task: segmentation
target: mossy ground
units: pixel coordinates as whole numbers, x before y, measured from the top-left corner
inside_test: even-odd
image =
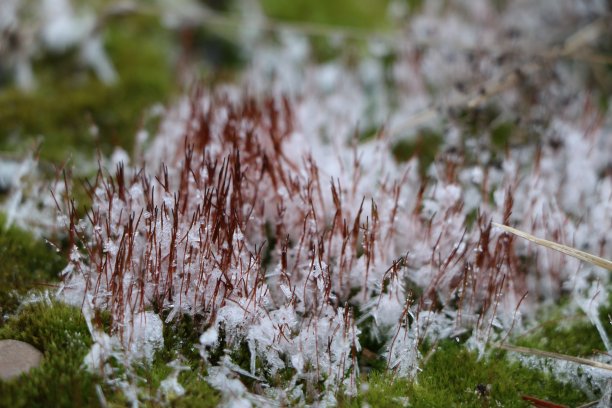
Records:
[[[541,323],[525,334],[514,340],[516,345],[563,354],[582,357],[588,357],[605,350],[605,346],[601,337],[595,327],[582,312],[570,314],[563,313],[563,309],[557,309],[545,319],[541,319]],[[608,316],[612,307],[612,301],[600,309],[600,317],[608,336],[612,336],[612,325],[606,324],[609,320]]]
[[[44,356],[42,365],[26,374],[7,382],[0,381],[0,407],[99,407],[101,403],[97,393],[96,386],[104,394],[109,406],[126,406],[129,402],[121,392],[104,383],[100,377],[83,369],[83,360],[91,345],[92,341],[83,316],[78,308],[55,302],[40,301],[27,306],[0,328],[0,339],[16,339],[30,343],[43,352]],[[145,406],[163,406],[165,402],[174,407],[212,407],[217,405],[219,398],[217,394],[202,378],[205,373],[204,364],[191,353],[191,359],[184,363],[191,368],[179,375],[179,381],[187,391],[184,397],[168,400],[157,392],[160,384],[172,371],[167,364],[180,355],[185,356],[184,344],[185,326],[192,327],[189,322],[183,322],[174,327],[167,326],[164,331],[165,347],[158,352],[151,364],[136,364],[135,373],[139,378],[139,385],[145,394],[150,397],[145,399]],[[189,339],[189,345],[193,345],[193,339]]]
[[[7,382],[0,381],[0,407],[51,407],[98,406],[95,385],[101,381],[93,375],[80,368],[91,344],[91,340],[83,317],[78,309],[58,303],[48,303],[43,301],[27,306],[16,316],[10,319],[0,330],[0,339],[16,339],[30,343],[43,352],[44,358],[41,366],[18,378]]]
[[[145,109],[158,102],[168,102],[174,88],[171,63],[167,50],[173,35],[166,30],[162,30],[157,20],[151,17],[133,16],[127,19],[111,21],[107,30],[106,39],[107,51],[118,72],[119,81],[111,86],[104,85],[86,68],[79,66],[76,56],[68,55],[48,56],[35,62],[34,71],[39,85],[33,93],[25,93],[13,88],[0,89],[0,149],[15,151],[31,148],[32,143],[27,141],[42,137],[41,159],[61,162],[76,154],[84,154],[92,158],[97,148],[107,153],[115,146],[121,146],[129,151]],[[91,133],[94,126],[98,130]]]
[[[536,370],[525,368],[518,363],[510,362],[503,353],[497,352],[479,360],[476,353],[467,351],[464,345],[448,340],[439,344],[420,374],[417,382],[409,382],[405,380],[396,380],[390,373],[376,373],[370,376],[358,397],[341,401],[340,406],[353,407],[362,406],[367,402],[370,406],[385,407],[410,406],[415,407],[493,407],[497,406],[510,407],[523,407],[529,405],[520,397],[527,395],[554,402],[575,406],[589,401],[585,395],[568,384],[562,384]]]
[[[118,71],[120,82],[110,87],[104,86],[89,71],[78,66],[70,56],[47,57],[36,62],[35,69],[39,87],[33,94],[24,94],[10,87],[0,91],[0,150],[19,151],[32,145],[29,141],[43,135],[41,158],[58,164],[75,153],[93,157],[96,148],[108,153],[115,145],[131,150],[134,133],[141,124],[145,109],[156,103],[168,103],[178,89],[168,49],[176,44],[176,35],[162,28],[154,17],[140,15],[112,21],[106,33],[107,50]],[[19,308],[19,303],[27,293],[42,293],[47,286],[57,284],[57,275],[66,261],[47,244],[16,228],[0,229],[0,339],[11,338],[29,342],[45,353],[43,366],[15,380],[0,383],[0,407],[100,406],[95,387],[100,386],[110,406],[124,406],[127,402],[124,396],[81,367],[91,343],[89,332],[78,309],[58,303],[43,301]],[[424,366],[416,382],[412,383],[382,371],[378,360],[367,362],[372,371],[361,379],[360,393],[355,397],[338,396],[339,406],[398,406],[406,402],[418,407],[457,406],[528,406],[520,397],[526,395],[572,405],[586,402],[586,396],[570,385],[559,383],[546,374],[523,367],[498,351],[480,360],[461,344],[445,340]],[[170,374],[169,362],[180,357],[191,370],[180,373],[179,382],[186,388],[186,395],[166,402],[172,406],[216,407],[221,397],[203,380],[207,369],[193,347],[203,327],[187,317],[164,327],[165,347],[150,364],[137,366],[136,373],[141,379],[141,387],[151,396],[157,396],[160,382]],[[385,30],[388,26],[385,2],[350,0],[334,1],[296,1],[288,8],[285,1],[263,0],[264,9],[273,17],[289,21],[304,21],[362,29]],[[529,335],[515,340],[517,344],[566,354],[587,356],[604,347],[593,326],[580,314],[568,324],[559,324],[562,315],[554,313]],[[431,162],[440,146],[439,135],[432,132],[395,147],[395,154],[400,160],[418,154]],[[501,148],[507,144],[514,127],[504,123],[491,130],[493,144]],[[229,42],[221,49],[221,64],[239,64],[239,59]],[[319,58],[325,59],[328,46],[320,39],[314,45]],[[612,309],[612,297],[601,313],[605,322]],[[161,406],[162,399],[149,398],[146,406]],[[211,38],[205,33],[195,33],[203,44]],[[421,1],[407,1],[411,10],[418,8]],[[92,124],[97,128],[98,136],[91,135]]]
[[[41,240],[37,240],[29,233],[14,227],[6,229],[3,226],[6,220],[0,215],[0,327],[1,329],[6,319],[17,310],[20,301],[26,293],[34,291],[39,292],[45,289],[47,284],[57,282],[58,274],[63,268],[65,264],[64,258],[53,248]]]
[[[381,369],[379,364],[366,363],[372,370],[361,379],[360,393],[354,398],[338,395],[340,406],[397,406],[407,401],[413,406],[424,407],[443,406],[527,406],[520,396],[527,395],[573,406],[587,401],[587,397],[570,384],[564,384],[539,371],[526,368],[506,358],[503,352],[495,352],[480,360],[462,344],[452,341],[440,342],[415,383],[397,378]],[[58,303],[43,300],[23,307],[0,327],[0,339],[11,338],[31,343],[45,353],[44,365],[30,373],[10,382],[0,382],[0,406],[99,406],[96,385],[100,387],[111,406],[123,406],[128,402],[121,392],[108,386],[97,376],[86,372],[82,367],[83,358],[91,345],[90,335],[78,309]],[[165,403],[175,406],[215,406],[220,400],[218,393],[205,382],[206,368],[194,346],[203,328],[202,323],[186,316],[174,323],[164,325],[165,346],[150,364],[136,365],[135,371],[143,392],[151,397],[146,400],[146,406],[159,406]],[[10,259],[1,270],[3,281],[13,286],[3,285],[1,305],[7,314],[15,312],[20,298],[29,291],[41,293],[45,282],[56,282],[56,273],[63,265],[63,259],[44,243],[17,229],[1,232],[3,259]],[[594,350],[601,350],[603,345],[596,331],[584,316],[576,315],[574,319],[564,319],[567,323],[559,325],[563,310],[556,310],[544,322],[528,335],[515,340],[517,344],[572,355],[592,355]],[[160,383],[173,371],[167,364],[178,358],[191,369],[180,373],[179,380],[186,390],[185,396],[166,401],[158,391]],[[239,352],[233,356],[239,365],[243,353]],[[248,356],[242,357],[244,365],[248,369]],[[609,315],[609,310],[604,308],[601,317]],[[16,289],[15,294],[5,288]]]

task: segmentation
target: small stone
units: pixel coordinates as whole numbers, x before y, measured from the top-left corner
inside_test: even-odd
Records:
[[[39,366],[43,358],[43,354],[30,344],[20,341],[10,340],[0,340],[0,380],[6,381],[18,376],[28,371],[32,368]]]

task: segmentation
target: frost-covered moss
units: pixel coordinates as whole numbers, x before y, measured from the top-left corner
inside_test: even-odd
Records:
[[[7,382],[0,381],[0,406],[13,407],[99,407],[100,402],[96,389],[97,385],[111,406],[123,406],[130,401],[123,392],[104,383],[102,379],[84,369],[83,360],[92,343],[85,321],[79,309],[61,303],[42,301],[27,306],[16,316],[11,318],[0,330],[0,339],[16,339],[30,343],[43,352],[44,358],[41,366],[14,380]],[[198,333],[187,317],[177,324],[167,325],[164,333],[166,346],[159,351],[151,364],[136,364],[134,368],[138,381],[139,392],[147,407],[164,406],[166,401],[175,407],[215,407],[220,397],[203,379],[206,373],[205,365],[193,354],[187,354],[185,347],[193,345],[193,338]],[[184,363],[190,368],[179,375],[178,380],[185,390],[185,395],[167,398],[160,394],[160,384],[173,371],[167,364],[177,358],[185,358]],[[105,322],[107,316],[101,315],[101,322]],[[124,370],[117,364],[118,374]]]
[[[146,405],[215,405],[221,400],[218,393],[204,381],[208,370],[217,369],[217,389],[237,378],[250,394],[264,394],[265,387],[281,392],[293,381],[304,388],[304,395],[287,401],[317,402],[320,394],[336,394],[358,370],[344,371],[344,361],[371,372],[356,398],[340,398],[341,405],[396,406],[409,401],[413,406],[522,406],[521,394],[573,405],[586,400],[575,388],[551,380],[546,374],[506,361],[503,352],[479,361],[460,344],[444,341],[429,359],[403,358],[400,355],[413,355],[400,348],[398,361],[423,363],[415,383],[384,372],[386,360],[379,357],[394,346],[386,332],[373,342],[363,338],[374,333],[374,320],[403,330],[408,325],[412,331],[418,323],[400,313],[407,297],[432,302],[433,327],[448,334],[458,326],[457,321],[446,317],[465,311],[468,326],[470,317],[467,312],[481,314],[474,318],[490,319],[484,310],[503,293],[508,299],[491,313],[497,313],[504,331],[514,326],[514,306],[524,293],[530,292],[521,314],[527,321],[544,300],[552,301],[565,294],[576,267],[544,252],[532,253],[532,249],[508,241],[486,227],[488,219],[514,221],[539,232],[550,232],[563,240],[575,239],[579,246],[593,248],[606,241],[605,229],[599,230],[608,214],[597,202],[609,200],[609,190],[599,190],[608,182],[608,146],[599,132],[599,121],[590,139],[581,136],[591,127],[568,126],[590,120],[590,112],[567,109],[555,128],[547,129],[556,114],[566,107],[558,96],[557,79],[580,106],[590,106],[590,98],[583,99],[571,86],[584,86],[562,71],[557,73],[563,77],[549,79],[524,70],[521,61],[534,55],[547,54],[549,47],[572,35],[581,27],[563,24],[563,16],[552,16],[542,8],[529,13],[548,35],[534,48],[521,43],[520,34],[529,37],[529,23],[524,28],[527,34],[515,33],[512,36],[504,28],[508,22],[524,22],[524,18],[498,16],[503,1],[490,8],[487,2],[452,4],[436,11],[435,6],[423,5],[424,15],[405,27],[409,35],[397,34],[402,43],[397,49],[391,44],[366,44],[362,30],[383,31],[387,28],[387,2],[345,0],[336,2],[291,2],[264,1],[264,8],[275,19],[307,23],[296,31],[307,29],[309,23],[329,25],[328,32],[345,30],[359,37],[360,45],[376,56],[353,53],[354,38],[342,42],[334,35],[305,39],[294,33],[271,33],[266,29],[260,41],[272,38],[292,51],[275,55],[268,46],[253,47],[247,74],[253,76],[253,82],[245,81],[257,101],[259,87],[281,91],[264,104],[263,115],[253,115],[256,102],[247,100],[242,109],[220,109],[218,118],[234,112],[227,130],[235,122],[252,115],[245,124],[273,125],[262,130],[261,146],[265,146],[271,133],[283,136],[283,126],[277,126],[284,117],[289,127],[296,124],[304,139],[296,139],[287,151],[272,137],[273,149],[264,158],[260,173],[257,160],[240,162],[239,158],[261,158],[262,149],[249,152],[252,142],[240,149],[240,156],[231,154],[214,157],[234,170],[233,186],[241,183],[241,168],[254,174],[270,173],[271,182],[255,191],[272,192],[282,197],[277,206],[279,214],[258,220],[269,227],[235,228],[238,222],[258,212],[240,213],[246,206],[235,204],[246,195],[238,194],[228,205],[215,208],[234,208],[227,224],[223,213],[210,225],[215,237],[228,235],[205,251],[185,252],[176,259],[172,240],[166,265],[157,264],[153,280],[166,273],[174,288],[158,291],[165,304],[128,303],[141,288],[137,287],[114,310],[123,309],[127,305],[154,310],[165,319],[188,301],[187,289],[196,282],[185,267],[198,253],[211,253],[243,244],[259,249],[265,240],[271,242],[256,273],[251,297],[237,292],[251,290],[249,279],[229,281],[227,270],[250,273],[252,253],[244,253],[244,265],[230,265],[233,257],[221,253],[218,259],[228,259],[216,288],[203,298],[216,300],[221,286],[229,299],[212,307],[224,308],[225,316],[233,317],[235,342],[225,341],[221,333],[215,350],[228,348],[234,369],[224,366],[219,355],[202,359],[196,347],[204,326],[198,319],[206,319],[210,323],[215,314],[198,299],[200,291],[193,291],[193,303],[183,308],[195,316],[164,324],[165,346],[150,364],[136,364],[128,369],[116,362],[118,371],[105,379],[112,381],[128,379],[138,389],[135,397]],[[44,134],[43,158],[61,161],[73,149],[90,156],[92,147],[101,147],[105,153],[118,144],[129,149],[144,109],[157,101],[166,102],[174,87],[169,58],[186,50],[180,48],[187,45],[189,57],[201,59],[211,46],[203,30],[182,30],[182,40],[170,45],[171,32],[159,29],[157,19],[135,16],[111,23],[107,30],[106,47],[119,72],[120,82],[111,88],[100,84],[90,73],[74,66],[72,56],[49,57],[37,63],[38,92],[26,97],[9,89],[0,94],[0,135],[3,136],[3,148],[16,148],[19,138]],[[196,146],[195,161],[201,160],[199,154],[217,151],[219,146],[211,146],[210,114],[214,110],[200,106],[203,110],[194,116],[201,126],[177,128],[170,115],[156,142],[160,150],[149,151],[151,158],[134,157],[134,162],[146,166],[141,172],[137,167],[125,171],[140,172],[134,179],[149,178],[142,186],[146,190],[153,184],[159,193],[163,187],[168,195],[150,205],[117,208],[125,203],[126,189],[135,203],[138,200],[139,186],[118,176],[115,184],[100,191],[97,208],[115,194],[109,213],[142,214],[145,221],[153,208],[172,208],[172,197],[195,197],[199,206],[202,201],[197,195],[184,195],[186,185],[193,180],[192,192],[200,193],[200,178],[195,175],[211,172],[212,162],[206,168],[185,171],[180,180],[172,179],[181,158],[191,162],[191,151],[165,156],[163,153],[181,146]],[[569,354],[588,355],[593,349],[602,349],[598,334],[582,317],[567,327],[554,321],[544,323],[530,335],[516,341],[520,344]],[[372,133],[388,141],[398,161],[414,157],[419,158],[419,170],[404,167],[406,177],[387,184],[399,172],[395,167],[378,169],[371,161],[375,139],[355,148],[355,156],[364,157],[363,167],[356,168],[355,174],[343,174],[338,169],[356,160],[352,157],[326,168],[343,152],[344,142],[363,124],[366,138]],[[293,211],[289,205],[288,215],[298,215],[294,228],[294,219],[282,226],[285,207],[293,197],[310,197],[310,188],[290,193],[278,188],[281,183],[296,190],[286,180],[299,180],[298,175],[313,174],[313,179],[304,180],[304,186],[319,186],[315,199],[321,199],[321,208],[316,207],[320,230],[328,235],[299,236],[309,215]],[[75,334],[83,334],[83,326],[63,326],[48,316],[42,320],[58,333],[49,334],[37,328],[37,321],[26,317],[43,312],[28,308],[1,329],[6,334],[18,322],[30,328],[23,334],[35,343],[39,331],[63,345]],[[310,252],[322,251],[317,260],[320,267],[324,253],[326,266],[305,273],[287,274],[287,252],[300,255],[297,242],[311,242]],[[296,315],[276,313],[271,304],[280,305],[288,293],[306,294],[306,290],[336,282],[322,297],[318,293]],[[107,262],[114,248],[120,248],[123,240],[116,240],[116,231],[135,231],[117,224],[101,223],[93,231],[106,231],[98,243],[100,264],[118,265],[119,262]],[[365,320],[357,320],[361,334],[354,334],[364,348],[360,356],[358,346],[340,349],[338,333],[348,333],[352,325],[352,307],[359,308],[361,300],[356,295],[364,293],[364,302],[384,307],[364,310]],[[329,374],[315,374],[313,359],[319,364],[319,349],[345,353],[342,364],[333,361],[342,377],[330,380]],[[159,388],[174,370],[169,365],[174,360],[190,369],[183,372],[177,378],[185,389],[185,396],[163,396]],[[494,99],[495,80],[507,71],[522,76],[516,95],[499,95],[496,103],[485,99]],[[502,261],[509,262],[498,287],[475,285],[487,279],[484,275],[468,278],[473,270],[488,273],[498,271]],[[311,361],[300,361],[303,344],[311,346],[318,330],[343,321],[312,348]],[[431,128],[416,128],[409,119],[423,107],[436,117]],[[24,397],[11,390],[6,392],[12,399],[6,403],[24,404],[37,396],[26,380]],[[118,390],[102,387],[110,404],[125,405],[131,399]],[[537,129],[539,151],[523,141],[526,129]],[[475,308],[461,310],[466,288],[474,288]],[[313,319],[309,315],[320,302],[330,307],[325,319]],[[274,302],[267,302],[247,318],[261,295],[274,290]],[[309,167],[296,172],[303,162],[311,165],[321,159],[321,184]],[[173,132],[191,134],[196,127],[201,132],[195,139],[163,139]],[[229,131],[226,145],[235,148],[244,127]],[[95,257],[81,260],[88,277],[100,270],[95,268]],[[411,257],[407,265],[386,270],[407,250]],[[178,191],[168,187],[168,174],[154,173],[160,164],[169,165],[170,183],[178,185]],[[601,276],[580,274],[584,290],[595,279],[606,282]],[[97,307],[104,307],[108,288],[102,282]],[[470,90],[484,100],[475,106],[464,97]],[[214,268],[193,261],[194,271],[205,274]],[[504,39],[510,35],[512,59],[498,54],[508,46]],[[454,95],[461,102],[447,110],[443,101]],[[194,248],[203,240],[197,234],[185,235]],[[297,146],[309,146],[308,160],[301,160]],[[63,366],[70,374],[81,370],[73,360]],[[352,266],[343,271],[344,246],[353,237],[345,259]],[[263,381],[236,374],[236,371],[251,370]],[[375,175],[362,191],[355,180]],[[85,401],[74,395],[72,402],[84,405],[97,403],[95,398]],[[406,1],[409,12],[420,8],[422,1]],[[316,209],[311,198],[294,209]],[[334,234],[344,234],[342,245],[330,245]],[[168,242],[165,237],[154,237],[156,251]],[[80,387],[89,399],[93,395],[91,382]],[[287,302],[286,310],[292,311],[300,301],[296,297]],[[306,80],[296,79],[305,65],[310,73]],[[291,116],[277,107],[295,104]],[[131,237],[151,237],[150,231],[136,231]],[[275,208],[273,198],[253,199]],[[306,84],[295,99],[291,93],[298,84]],[[395,244],[391,238],[398,230],[406,234]],[[153,251],[138,253],[130,261],[144,259]],[[41,368],[49,376],[57,372],[53,365]],[[199,108],[200,94],[190,100],[192,108]],[[338,135],[333,153],[325,144]],[[125,277],[125,268],[115,268],[117,279]],[[124,324],[123,316],[113,316],[117,328]],[[374,161],[395,164],[390,155]],[[99,140],[91,135],[90,126],[96,124]],[[224,103],[222,98],[209,101],[213,108]],[[388,122],[388,136],[376,131]],[[312,60],[327,61],[321,66],[307,66]],[[368,258],[364,278],[359,263]],[[577,289],[575,295],[586,299],[591,295]],[[562,196],[553,195],[547,185],[562,191]],[[210,184],[210,192],[226,178],[219,173],[220,182]],[[567,32],[554,34],[555,27],[568,27]],[[219,60],[234,59],[234,49]],[[511,194],[503,198],[502,192],[514,193],[516,205],[513,207]],[[541,25],[540,14],[554,23]],[[87,246],[87,228],[79,232]],[[326,280],[307,282],[311,274]],[[373,241],[378,230],[390,232]],[[142,268],[137,268],[134,281],[141,279]],[[285,232],[299,231],[290,239],[285,239]],[[609,311],[602,310],[602,321],[607,322]],[[585,25],[598,10],[586,14]],[[410,316],[424,310],[405,309]],[[513,119],[525,114],[525,124]],[[383,288],[381,293],[368,293],[372,288]],[[274,372],[268,369],[272,363],[281,368]],[[578,209],[589,208],[583,219]],[[314,327],[315,336],[302,334]],[[354,282],[364,282],[363,293]],[[282,274],[273,275],[277,263]],[[326,180],[332,180],[332,197]],[[198,216],[184,218],[193,224]],[[63,404],[64,400],[49,400],[49,403]],[[382,249],[371,258],[372,248]],[[554,69],[565,67],[549,61]],[[304,321],[294,327],[293,318]],[[406,344],[416,350],[417,341]],[[365,202],[364,218],[359,203]],[[398,227],[385,225],[387,218]],[[287,167],[279,159],[289,158]],[[390,287],[400,294],[392,297]],[[407,193],[400,197],[400,185]],[[480,238],[473,232],[480,226]],[[82,347],[76,349],[82,361]],[[61,389],[65,383],[51,383]],[[239,98],[237,90],[229,99]],[[346,313],[336,313],[341,305]],[[323,252],[321,248],[328,241],[330,244]],[[219,324],[220,331],[230,323]],[[609,126],[601,122],[602,132]],[[571,220],[582,219],[579,226]],[[348,234],[351,225],[355,226],[352,234]],[[536,196],[540,201],[530,206]],[[610,248],[600,248],[607,255]],[[537,170],[529,171],[533,162]],[[268,81],[278,75],[279,81]],[[189,202],[181,206],[183,213]]]

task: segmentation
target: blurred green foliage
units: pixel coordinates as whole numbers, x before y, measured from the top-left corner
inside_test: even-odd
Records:
[[[368,29],[379,28],[385,28],[388,22],[387,17],[387,8],[390,0],[339,0],[335,1],[317,0],[294,0],[290,2],[279,0],[262,0],[261,4],[266,14],[273,18],[298,22],[303,22]]]
[[[103,85],[91,72],[80,67],[74,55],[64,55],[48,56],[36,62],[34,69],[39,87],[31,93],[25,93],[13,87],[0,90],[0,150],[18,150],[31,147],[31,143],[23,144],[24,140],[39,138],[42,134],[41,159],[61,162],[74,153],[92,155],[96,147],[108,154],[117,144],[129,151],[132,147],[135,133],[144,110],[157,102],[167,102],[174,88],[174,83],[168,51],[172,40],[172,34],[161,28],[156,18],[136,15],[111,21],[106,32],[106,49],[118,72],[119,81],[111,86]],[[93,126],[97,127],[97,137],[90,132]]]

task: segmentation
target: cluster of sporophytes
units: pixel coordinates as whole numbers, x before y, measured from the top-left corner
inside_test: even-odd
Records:
[[[570,403],[594,399],[603,392],[606,373],[590,367],[566,378],[579,391],[555,383],[543,374],[539,378],[547,386],[533,387],[534,370],[484,359],[490,345],[529,332],[543,309],[566,298],[569,314],[583,313],[591,325],[589,345],[609,351],[609,273],[526,244],[491,226],[494,220],[610,257],[612,175],[609,170],[609,123],[596,86],[585,92],[590,76],[573,69],[574,59],[594,58],[610,32],[602,22],[608,11],[603,4],[559,7],[552,3],[495,5],[485,1],[458,2],[455,6],[433,0],[412,17],[404,35],[363,40],[366,49],[318,65],[305,36],[288,28],[270,42],[271,25],[256,17],[244,22],[243,44],[250,63],[236,85],[196,86],[169,109],[162,109],[159,130],[140,129],[131,159],[124,154],[104,161],[88,187],[90,207],[84,214],[77,211],[70,183],[53,195],[66,233],[68,260],[57,297],[82,309],[91,341],[88,352],[78,354],[97,381],[103,377],[107,385],[96,390],[99,402],[109,396],[109,383],[133,403],[181,401],[196,394],[219,396],[193,384],[209,384],[219,391],[224,404],[351,404],[378,400],[381,384],[389,378],[400,379],[390,389],[387,403],[434,404],[451,400],[475,405],[511,401],[522,394]],[[456,376],[462,362],[471,367],[463,382]],[[507,372],[517,376],[516,388],[507,387]],[[365,372],[372,370],[369,387],[364,385]],[[534,346],[534,339],[523,335],[524,345]],[[184,328],[183,336],[171,335],[173,328]],[[10,206],[8,218],[19,218]],[[348,29],[338,35],[357,35]]]

